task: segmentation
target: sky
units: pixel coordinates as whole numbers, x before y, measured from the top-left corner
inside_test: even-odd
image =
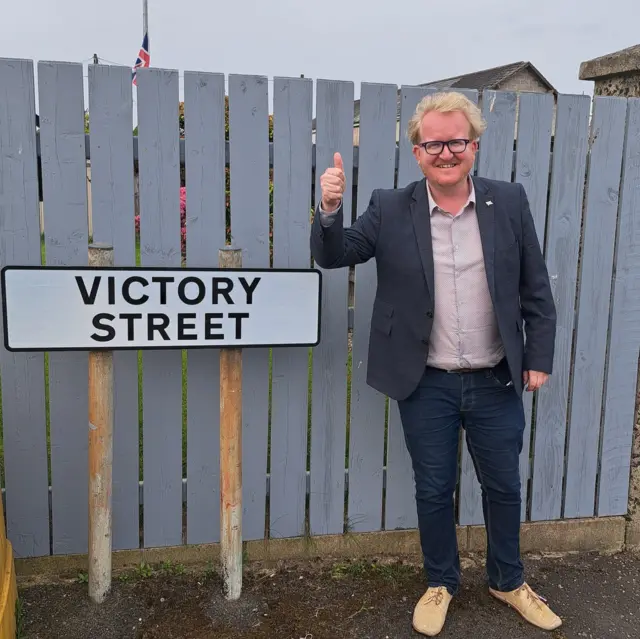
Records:
[[[380,1],[377,6],[372,0],[325,0],[316,3],[305,0],[227,0],[148,0],[151,66],[174,69],[264,75],[270,78],[284,76],[353,81],[356,98],[362,82],[417,84],[522,60],[531,61],[560,93],[593,94],[593,83],[578,80],[580,62],[640,43],[640,0],[536,0],[460,0],[440,3],[423,0]],[[132,66],[142,42],[142,0],[112,0],[102,3],[89,3],[83,0],[30,0],[19,2],[4,1],[0,23],[0,57],[89,63],[95,52],[101,60]]]

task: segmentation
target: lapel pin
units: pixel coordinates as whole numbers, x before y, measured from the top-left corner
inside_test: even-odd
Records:
[[[492,206],[493,202],[491,200],[487,200],[489,201],[486,201],[486,205],[488,206]]]

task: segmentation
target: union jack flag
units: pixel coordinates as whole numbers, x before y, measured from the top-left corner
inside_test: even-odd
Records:
[[[132,72],[132,79],[133,85],[137,86],[137,78],[136,76],[138,68],[149,67],[150,65],[150,57],[148,43],[148,35],[149,34],[145,33],[143,40],[142,46],[138,54],[138,56]]]

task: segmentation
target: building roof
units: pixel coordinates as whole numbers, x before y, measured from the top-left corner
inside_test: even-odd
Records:
[[[539,71],[530,61],[520,61],[512,63],[461,75],[420,84],[416,86],[443,89],[463,89],[476,90],[480,93],[484,90],[497,90],[504,81],[519,72],[526,69],[538,77],[541,82],[551,91],[555,93],[556,89]],[[354,124],[358,126],[360,119],[360,100],[354,100]],[[400,118],[400,91],[398,91],[398,110],[397,117]],[[314,118],[313,125],[314,131],[316,123]]]
[[[520,61],[513,63],[499,66],[462,75],[421,84],[418,86],[427,87],[436,87],[446,89],[468,89],[481,91],[485,89],[496,89],[506,80],[517,73],[523,70],[528,70],[539,77],[539,79],[552,91],[556,90],[554,88],[542,74],[536,69],[534,65],[527,61]]]

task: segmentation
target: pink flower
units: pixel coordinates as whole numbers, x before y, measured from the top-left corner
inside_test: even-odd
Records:
[[[181,237],[181,252],[184,259],[186,252],[186,188],[181,186],[180,191],[180,215]]]
[[[186,188],[181,186],[180,191],[180,209],[181,215],[185,214],[186,212]]]
[[[180,229],[181,249],[182,255],[184,258],[186,251],[186,187],[180,187]],[[134,219],[135,221],[135,231],[136,235],[140,235],[140,215],[136,215]]]

